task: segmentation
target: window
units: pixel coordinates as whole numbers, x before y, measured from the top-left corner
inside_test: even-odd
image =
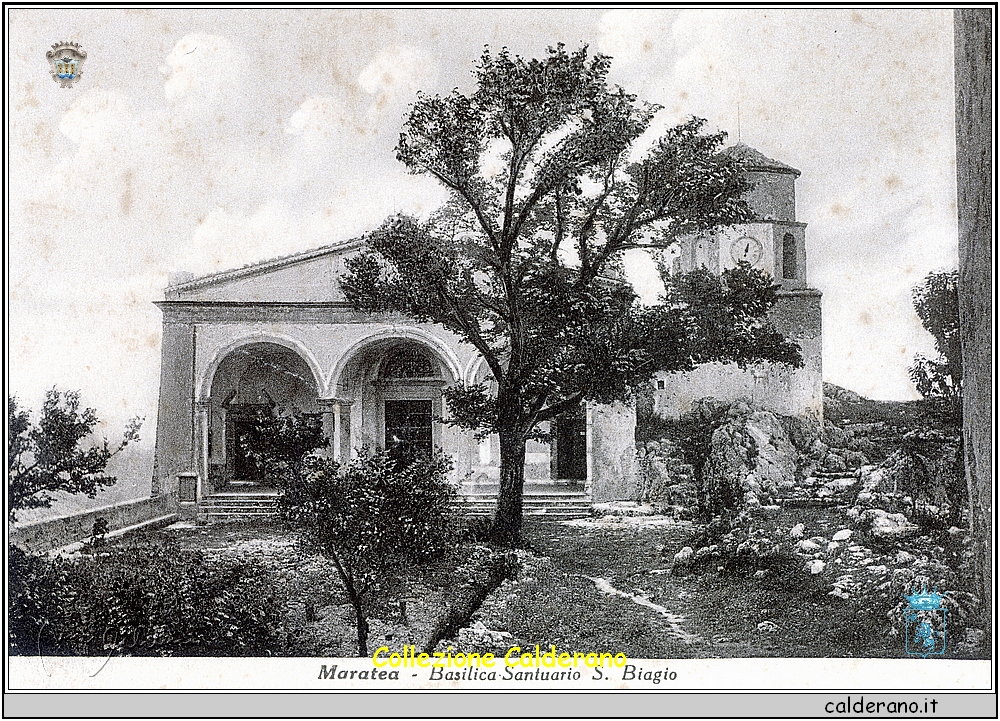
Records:
[[[661,390],[665,389],[665,381],[661,379],[657,381],[657,389]]]
[[[783,279],[795,279],[798,277],[797,268],[797,245],[795,237],[790,233],[786,233],[783,239]]]
[[[398,379],[417,378],[429,378],[435,375],[433,364],[424,354],[414,347],[405,347],[390,354],[383,362],[380,373],[382,378]]]

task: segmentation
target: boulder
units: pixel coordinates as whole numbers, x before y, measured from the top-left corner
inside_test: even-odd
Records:
[[[842,529],[833,534],[832,540],[840,542],[850,539],[854,532],[850,529]]]
[[[811,540],[801,540],[796,544],[798,549],[803,552],[809,553],[813,553],[820,550],[821,546],[817,543]]]
[[[906,537],[915,534],[919,530],[917,526],[909,522],[905,515],[898,513],[889,513],[881,509],[867,509],[860,517],[862,522],[870,522],[872,536],[885,539]]]
[[[802,538],[804,534],[804,524],[800,523],[792,527],[788,535],[792,538]]]
[[[847,469],[847,465],[845,459],[840,455],[832,452],[827,455],[824,463],[827,470],[831,472],[845,472]]]
[[[684,546],[674,557],[674,561],[675,565],[683,566],[689,564],[692,560],[694,556],[694,549],[688,546]]]
[[[812,575],[816,575],[822,573],[825,568],[826,564],[824,561],[817,559],[813,559],[807,563],[806,567]]]

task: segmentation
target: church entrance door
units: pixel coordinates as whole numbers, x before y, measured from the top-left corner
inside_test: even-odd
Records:
[[[561,480],[585,482],[587,478],[587,445],[586,412],[583,405],[559,416],[556,422],[556,478]]]
[[[431,400],[386,400],[384,416],[385,422],[385,449],[395,455],[410,457],[419,454],[431,455],[433,443],[433,413]]]

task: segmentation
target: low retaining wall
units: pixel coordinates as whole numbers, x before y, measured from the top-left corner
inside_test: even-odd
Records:
[[[159,496],[124,502],[75,514],[35,522],[11,529],[9,537],[10,542],[32,553],[43,552],[89,538],[92,534],[95,521],[102,518],[108,523],[108,531],[115,531],[168,515],[172,512],[169,495]]]

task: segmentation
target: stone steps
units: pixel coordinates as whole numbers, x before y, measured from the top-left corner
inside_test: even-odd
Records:
[[[248,521],[275,520],[279,517],[278,506],[278,495],[274,493],[226,493],[209,496],[203,499],[199,506],[198,513],[198,520],[209,523],[235,521]]]
[[[524,517],[541,516],[548,518],[567,519],[589,517],[591,513],[591,501],[588,494],[574,489],[560,489],[546,488],[544,492],[532,491],[525,492],[522,497],[522,508]],[[474,491],[460,492],[455,508],[466,515],[481,516],[491,516],[495,510],[497,490],[485,491],[478,488]]]

